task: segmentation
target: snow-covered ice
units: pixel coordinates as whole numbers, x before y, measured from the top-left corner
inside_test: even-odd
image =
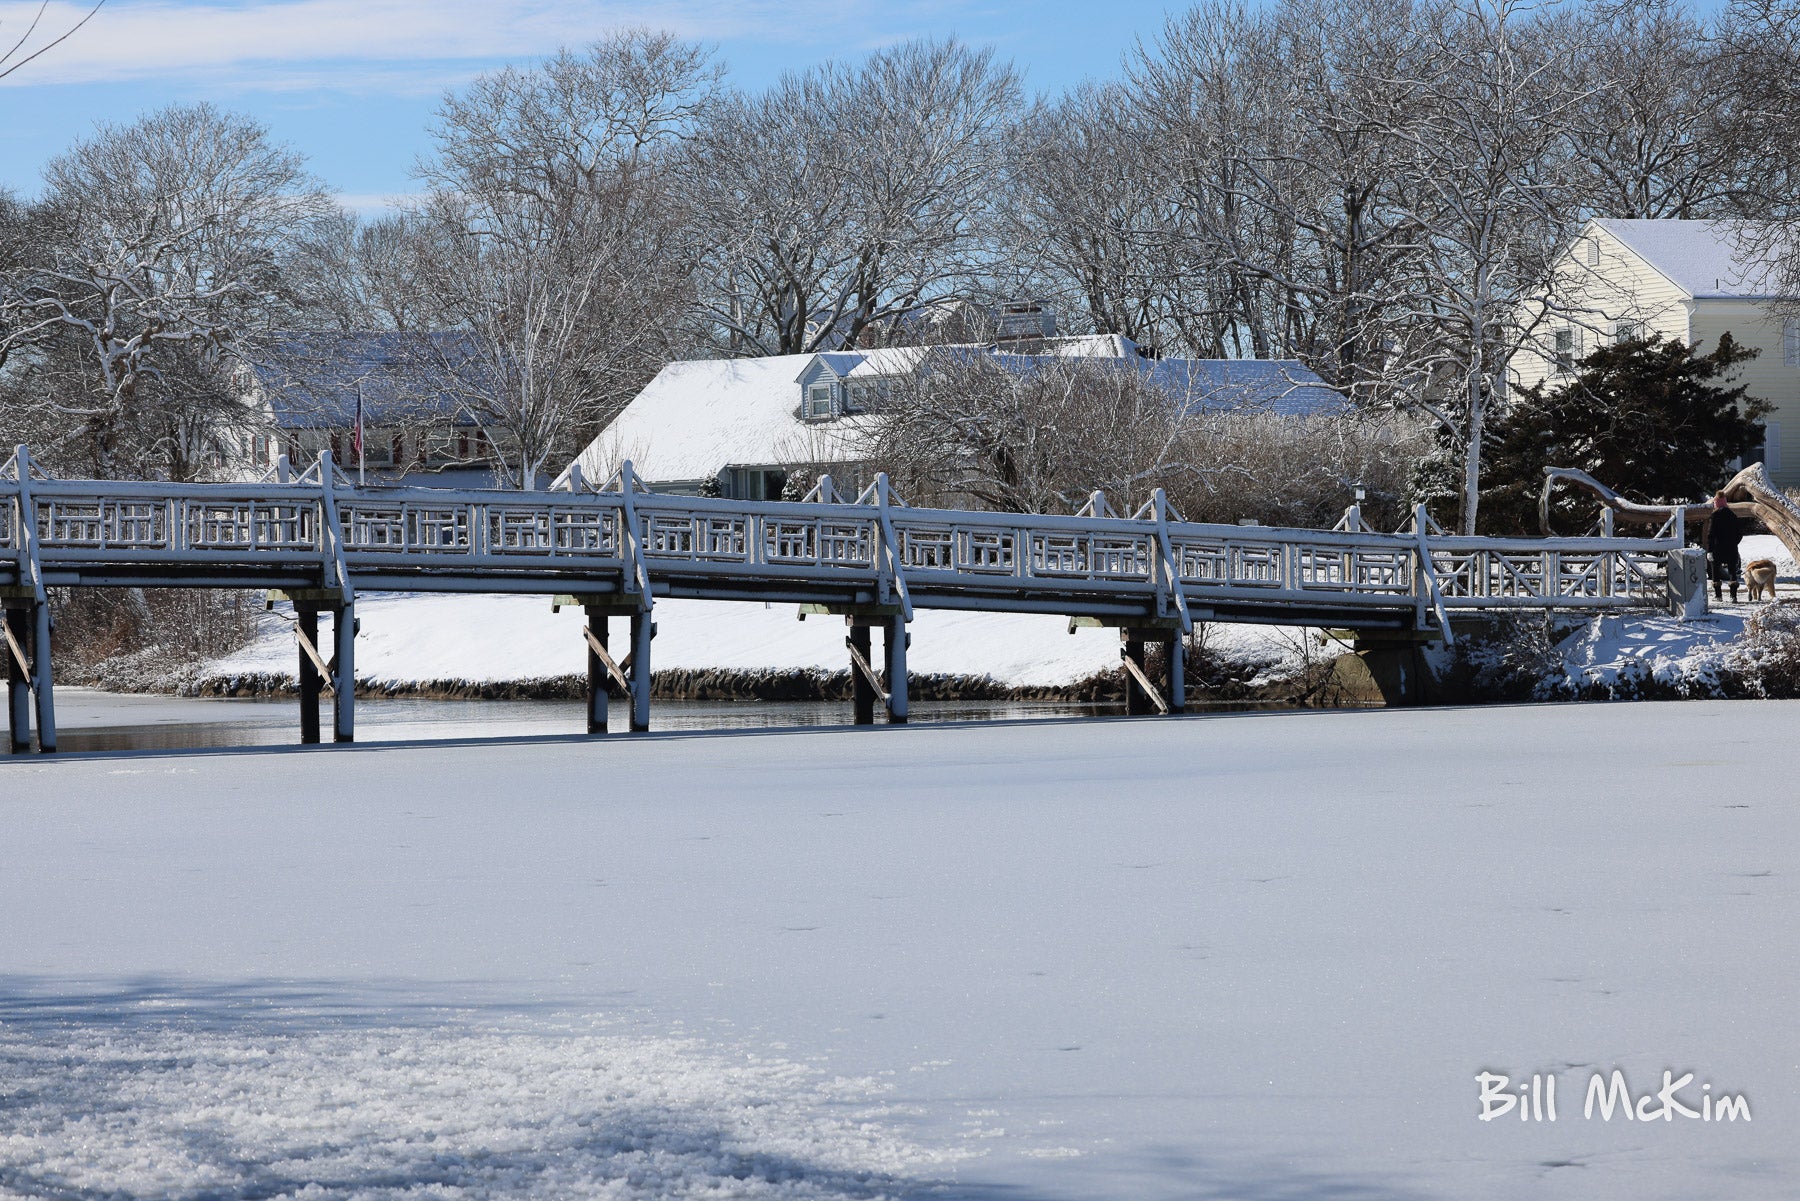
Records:
[[[1786,1198],[1800,1169],[1795,791],[1782,768],[1800,708],[1790,702],[1706,702],[1269,714],[393,746],[17,758],[0,763],[0,1196],[219,1198],[685,1196],[1046,1198]],[[1617,1065],[1643,1090],[1669,1069],[1750,1097],[1752,1123],[1582,1121],[1575,1096],[1588,1071]],[[1561,1073],[1561,1121],[1478,1121],[1476,1073]]]

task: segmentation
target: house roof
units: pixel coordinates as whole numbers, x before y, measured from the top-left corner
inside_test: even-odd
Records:
[[[878,417],[856,415],[816,422],[801,421],[798,381],[821,356],[840,378],[853,379],[909,372],[926,352],[918,347],[742,359],[680,361],[667,365],[577,459],[589,479],[602,479],[628,458],[639,476],[652,481],[695,481],[711,478],[725,467],[854,461],[864,456],[865,436]],[[1345,411],[1349,402],[1298,361],[1154,360],[1140,358],[1128,339],[1115,339],[1116,355],[1087,354],[1099,367],[1143,372],[1188,413],[1247,407],[1290,417]],[[1012,370],[1027,371],[1047,363],[1051,355],[996,354]],[[985,346],[940,348],[962,354],[992,354]]]
[[[454,333],[337,332],[287,332],[261,339],[249,368],[261,393],[268,401],[276,424],[281,428],[344,429],[354,425],[360,395],[365,426],[392,425],[421,420],[457,421],[458,401],[436,381],[459,362],[472,364],[472,356],[457,349],[462,336]]]
[[[1752,244],[1766,229],[1757,223],[1733,220],[1639,219],[1596,219],[1593,223],[1623,243],[1672,282],[1695,299],[1771,299],[1778,291],[1773,259]]]

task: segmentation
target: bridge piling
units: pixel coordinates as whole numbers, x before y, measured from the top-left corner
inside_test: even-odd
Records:
[[[1152,704],[1150,698],[1140,679],[1145,667],[1145,652],[1143,640],[1134,631],[1122,631],[1122,657],[1127,663],[1125,670],[1125,688],[1126,714],[1133,717],[1151,712]],[[1132,671],[1130,665],[1135,665],[1137,671]]]
[[[651,645],[655,632],[655,626],[650,611],[644,610],[631,613],[630,624],[632,647],[629,672],[631,704],[630,728],[632,732],[645,732],[649,730],[652,671],[651,662]]]
[[[332,610],[335,651],[332,662],[333,678],[334,741],[340,743],[354,743],[354,706],[355,700],[354,643],[356,628],[353,603]]]
[[[1163,643],[1165,649],[1167,697],[1170,714],[1184,714],[1186,689],[1185,676],[1185,640],[1177,633]]]
[[[591,735],[608,733],[609,704],[608,671],[600,654],[609,648],[609,621],[606,610],[597,606],[589,605],[584,607],[589,640],[586,650],[587,673],[586,686],[587,732]]]
[[[318,614],[316,609],[303,608],[296,611],[297,631],[304,643],[298,646],[298,681],[300,700],[301,740],[303,746],[320,743],[320,701],[322,689],[322,677],[306,647],[306,642],[316,649],[318,642]]]
[[[859,624],[852,619],[847,640],[851,654],[851,675],[853,708],[853,725],[873,725],[876,689],[865,673],[865,665],[869,663],[871,647],[870,627],[866,624]]]
[[[888,617],[884,623],[884,638],[888,691],[888,724],[904,724],[908,722],[909,706],[907,654],[910,640],[904,617],[896,615]]]
[[[8,638],[5,653],[8,669],[8,684],[10,748],[14,754],[29,752],[31,743],[29,665],[18,657],[13,648],[28,645],[31,638],[31,622],[29,613],[24,607],[8,607],[4,613]]]
[[[39,753],[50,754],[57,750],[57,733],[54,708],[53,660],[52,656],[53,624],[50,607],[47,602],[40,601],[34,605],[32,614],[34,631],[32,643],[33,690],[35,694],[38,731]]]

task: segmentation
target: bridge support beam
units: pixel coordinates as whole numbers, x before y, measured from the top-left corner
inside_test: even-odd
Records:
[[[586,706],[588,735],[608,733],[609,705],[609,680],[608,665],[603,655],[608,657],[609,619],[606,610],[597,606],[584,606],[587,640]]]
[[[1145,715],[1153,709],[1149,691],[1144,684],[1146,661],[1143,639],[1134,631],[1124,629],[1121,633],[1121,653],[1125,666],[1125,698],[1126,714],[1130,716]]]
[[[1164,640],[1166,695],[1170,714],[1181,714],[1185,712],[1186,683],[1185,678],[1185,641],[1177,631],[1174,636]]]
[[[30,664],[16,655],[14,648],[24,649],[29,646],[32,636],[32,619],[28,608],[22,606],[6,608],[4,615],[6,625],[4,655],[8,668],[8,702],[10,749],[13,753],[24,753],[31,749],[31,697]]]
[[[307,648],[307,644],[316,649],[318,645],[318,613],[316,609],[303,609],[296,613],[298,665],[298,683],[300,702],[301,741],[304,746],[320,743],[320,705],[323,678]]]
[[[853,725],[872,725],[874,721],[874,705],[877,693],[875,685],[869,678],[871,642],[870,627],[866,624],[858,624],[853,617],[850,621],[847,644],[851,654],[850,672],[852,689]]]
[[[1181,713],[1185,711],[1185,649],[1179,626],[1120,627],[1121,657],[1124,676],[1126,711],[1128,716]],[[1154,679],[1149,672],[1146,648],[1150,644],[1160,645],[1163,652],[1161,679]]]
[[[346,604],[337,590],[270,591],[266,603],[270,608],[280,599],[292,602],[294,609],[300,707],[301,741],[304,746],[321,742],[321,698],[327,684],[332,692],[334,742],[354,742],[354,698],[355,676],[354,643],[357,627],[353,603]],[[327,660],[319,638],[320,614],[330,615],[332,627],[332,656]]]
[[[909,700],[907,655],[910,639],[903,616],[895,615],[887,618],[884,624],[884,645],[888,694],[887,704],[889,724],[906,724],[909,714]]]
[[[631,640],[632,646],[629,671],[631,710],[630,728],[633,733],[649,731],[652,671],[651,660],[651,644],[656,631],[650,610],[633,611],[630,618]]]
[[[52,650],[53,624],[49,603],[39,602],[32,606],[33,637],[31,646],[33,690],[35,694],[39,752],[47,754],[54,753],[57,748],[57,732],[54,707],[53,660]]]
[[[334,742],[354,743],[354,706],[355,702],[354,643],[357,623],[354,614],[354,605],[345,605],[333,610],[334,657],[331,663],[333,679]]]

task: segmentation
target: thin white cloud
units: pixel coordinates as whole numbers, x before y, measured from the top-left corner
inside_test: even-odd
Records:
[[[424,194],[416,192],[367,193],[335,193],[335,200],[342,207],[350,210],[363,217],[376,217],[403,207]]]
[[[688,0],[672,5],[636,0],[251,0],[239,3],[202,0],[110,0],[92,20],[61,45],[5,81],[13,86],[134,80],[189,75],[251,83],[293,88],[304,78],[335,85],[355,76],[345,68],[360,64],[480,62],[550,53],[559,45],[583,43],[611,29],[642,24],[708,40],[808,29],[822,37],[828,29],[858,24],[868,15],[857,4],[833,5],[824,0],[785,4],[736,0]],[[39,7],[35,0],[0,0],[0,39],[22,32]],[[40,27],[53,37],[78,21],[88,6],[69,0],[54,0]]]

